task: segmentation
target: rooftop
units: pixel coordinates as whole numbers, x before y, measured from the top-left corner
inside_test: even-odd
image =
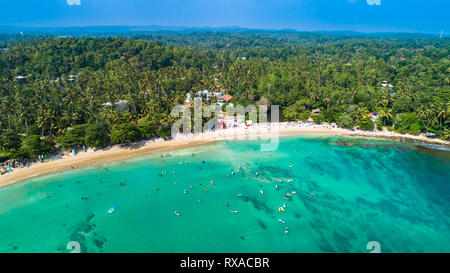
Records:
[[[222,99],[227,102],[229,102],[233,97],[231,95],[227,94],[220,98],[221,99]]]

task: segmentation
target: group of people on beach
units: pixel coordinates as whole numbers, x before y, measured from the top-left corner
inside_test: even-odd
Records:
[[[0,175],[5,175],[3,174],[11,173],[17,168],[21,168],[30,167],[33,163],[38,162],[38,160],[22,159],[15,159],[13,160],[8,160],[1,163],[0,164]]]

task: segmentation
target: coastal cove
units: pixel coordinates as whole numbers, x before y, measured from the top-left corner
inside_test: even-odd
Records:
[[[96,153],[108,156],[89,160],[79,153],[80,161],[70,162],[80,168],[67,171],[63,163],[56,173],[8,186],[0,190],[0,252],[70,252],[65,246],[72,241],[80,242],[81,252],[368,252],[366,246],[369,241],[380,242],[382,252],[446,252],[448,244],[450,193],[449,150],[430,149],[414,143],[361,137],[349,137],[332,130],[318,129],[311,128],[300,135],[280,130],[282,135],[277,152],[260,152],[260,140],[222,140],[216,137],[209,141],[192,138],[158,143],[158,148],[150,145],[134,150],[116,150]],[[41,167],[65,159],[35,165]],[[289,227],[289,234],[285,234],[285,227]]]
[[[274,126],[270,124],[262,124],[261,127],[252,127],[247,129],[241,128],[213,131],[204,133],[197,135],[181,135],[176,140],[165,141],[161,139],[137,142],[133,148],[123,148],[117,145],[109,149],[95,151],[91,149],[87,152],[81,153],[76,156],[72,154],[48,160],[43,163],[34,164],[30,167],[20,168],[11,173],[0,176],[0,188],[40,176],[47,175],[69,170],[115,162],[148,155],[153,153],[185,148],[191,147],[217,141],[225,140],[258,138],[263,137],[266,139],[277,136],[276,133],[282,136],[295,135],[329,135],[359,137],[363,137],[421,142],[444,147],[450,147],[450,142],[438,139],[430,139],[425,137],[387,132],[370,132],[358,130],[353,131],[346,129],[326,127],[318,125],[304,126],[293,126],[285,123],[280,126]]]

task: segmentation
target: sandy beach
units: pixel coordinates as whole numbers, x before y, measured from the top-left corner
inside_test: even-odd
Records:
[[[32,164],[30,167],[16,168],[13,172],[0,176],[0,188],[33,178],[41,176],[63,172],[68,170],[81,168],[115,162],[148,155],[153,153],[193,147],[204,144],[222,140],[245,139],[256,139],[267,140],[271,137],[286,135],[302,134],[319,135],[331,135],[371,137],[417,141],[450,146],[450,142],[437,139],[430,139],[423,136],[407,135],[384,131],[379,132],[354,131],[338,128],[333,128],[329,126],[317,125],[301,125],[284,123],[280,123],[279,126],[264,124],[260,124],[256,127],[244,128],[235,128],[208,132],[196,135],[181,135],[174,139],[169,141],[165,141],[161,139],[149,141],[142,141],[138,143],[137,147],[123,147],[117,145],[105,150],[99,150],[95,151],[90,149],[86,152],[81,152],[75,156],[70,153],[57,157],[47,159],[45,162]]]

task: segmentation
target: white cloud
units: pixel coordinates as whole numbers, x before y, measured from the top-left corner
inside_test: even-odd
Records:
[[[80,6],[81,4],[81,0],[67,0],[67,4],[71,6],[77,5]]]
[[[377,6],[381,5],[381,0],[366,0],[368,5],[374,6],[372,5],[379,5]]]

